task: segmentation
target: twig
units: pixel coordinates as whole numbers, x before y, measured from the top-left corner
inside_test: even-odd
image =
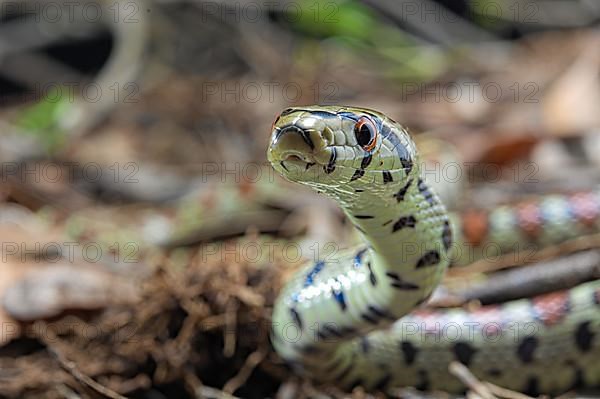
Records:
[[[225,357],[232,357],[234,354],[236,346],[236,342],[237,314],[238,306],[236,301],[229,301],[226,306],[225,319],[225,327],[223,331],[224,335],[224,344],[223,353]]]
[[[490,390],[488,386],[480,381],[472,374],[468,368],[461,363],[454,361],[449,365],[449,371],[459,379],[478,396],[484,399],[495,399],[496,397]]]
[[[234,377],[227,381],[222,390],[227,393],[231,393],[235,392],[238,388],[244,384],[252,372],[259,363],[263,360],[267,353],[267,349],[263,348],[252,353],[247,357],[246,361],[239,372]]]
[[[63,384],[61,384],[57,386],[57,391],[67,399],[82,399],[81,396],[76,393],[67,386]]]
[[[485,259],[480,259],[467,266],[458,267],[454,267],[449,270],[449,275],[453,277],[459,277],[469,275],[473,273],[488,273],[506,269],[519,267],[526,263],[538,262],[546,260],[562,255],[570,254],[580,251],[600,248],[600,233],[597,233],[565,240],[565,241],[532,251],[532,249],[527,249],[520,251],[503,254],[493,261]],[[515,261],[515,259],[526,260],[526,262],[520,261]]]
[[[199,399],[237,399],[239,398],[223,391],[210,387],[203,385],[196,390],[196,397]]]
[[[70,374],[80,383],[87,386],[105,397],[112,399],[127,399],[127,398],[100,384],[80,371],[75,363],[67,359],[60,351],[55,344],[58,340],[55,334],[43,324],[38,328],[34,329],[34,331],[42,331],[45,333],[36,334],[38,339],[45,343],[47,349],[59,363],[62,368]]]
[[[475,282],[464,288],[454,289],[449,293],[442,292],[440,298],[444,300],[455,299],[454,301],[448,301],[453,305],[468,302],[472,300],[478,300],[483,304],[496,303],[519,298],[528,297],[554,291],[565,289],[600,277],[600,250],[589,250],[584,252],[579,252],[548,261],[541,262],[515,269],[508,269],[503,273],[490,274],[483,282]],[[453,279],[449,279],[450,285]],[[465,280],[463,276],[461,283]]]
[[[533,399],[532,397],[515,391],[504,388],[488,382],[483,383],[488,387],[491,392],[500,397],[510,399]]]
[[[184,370],[184,378],[187,383],[197,399],[239,399],[234,396],[215,388],[203,385],[203,384],[194,372],[188,369]]]

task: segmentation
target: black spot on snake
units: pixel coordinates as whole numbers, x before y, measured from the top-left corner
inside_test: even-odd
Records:
[[[531,336],[523,339],[519,345],[517,349],[517,355],[523,363],[529,363],[533,361],[535,351],[538,345],[538,341],[536,337]]]
[[[382,226],[385,226],[389,224],[394,220],[391,219],[382,224]]]
[[[413,181],[412,177],[411,179],[408,180],[408,181],[394,196],[398,202],[399,202],[403,201],[405,196]]]
[[[390,284],[391,284],[391,286],[397,289],[404,290],[415,290],[419,289],[419,286],[413,283],[405,281],[396,273],[392,272],[386,272],[386,275],[392,280]]]
[[[363,158],[361,161],[361,169],[365,169],[369,166],[372,161],[372,154],[368,153],[363,157]]]
[[[380,309],[372,305],[368,305],[367,312],[362,313],[361,316],[364,320],[372,324],[376,324],[382,319],[386,319],[394,322],[397,318],[390,314],[386,311]]]
[[[577,346],[580,351],[585,352],[589,351],[591,349],[594,337],[594,333],[590,328],[591,321],[586,321],[579,324],[576,330],[575,335],[575,341]]]
[[[372,161],[372,154],[368,153],[363,157],[361,161],[361,165],[359,169],[357,169],[349,181],[353,181],[358,179],[364,176],[365,172],[365,170],[369,165]]]
[[[430,388],[430,381],[426,370],[420,369],[418,372],[419,379],[419,383],[415,385],[415,389],[422,391],[428,391]]]
[[[425,199],[430,205],[435,205],[436,201],[433,194],[429,189],[429,188],[422,179],[418,179],[418,189]]]
[[[372,219],[375,217],[371,215],[354,215],[355,218],[360,219]]]
[[[386,184],[392,182],[393,182],[393,178],[391,172],[386,170],[384,170],[383,172],[382,170],[382,175],[384,184]]]
[[[440,255],[438,251],[433,250],[426,252],[418,261],[415,268],[419,268],[431,266],[435,265],[440,262]]]
[[[284,162],[282,161],[280,161],[280,165],[281,165],[283,169],[289,172],[288,168],[286,167]]]
[[[402,156],[400,156],[400,160],[402,165],[408,175],[411,171],[413,166],[413,164],[409,157],[408,152],[404,146],[401,147],[403,151],[399,151],[399,153],[402,153]]]
[[[302,321],[300,315],[296,309],[292,308],[290,308],[290,312],[292,316],[292,317],[299,328],[301,331],[303,328],[303,326]]]
[[[472,357],[476,352],[477,350],[472,348],[469,344],[462,342],[457,342],[453,347],[453,351],[458,361],[462,363],[468,367],[471,361]]]
[[[443,227],[442,236],[442,240],[445,250],[448,251],[452,244],[452,231],[450,226],[449,221],[445,221]]]
[[[392,377],[391,374],[387,373],[389,374],[384,375],[379,381],[374,384],[373,389],[377,391],[384,391],[388,388],[387,387],[391,381]]]
[[[330,336],[334,336],[338,338],[340,338],[344,335],[334,327],[331,325],[330,324],[332,323],[328,323],[324,325],[322,329]]]
[[[354,173],[350,180],[350,181],[354,181],[364,176],[365,172],[363,169],[357,169]]]
[[[371,262],[368,262],[367,265],[369,272],[369,276],[370,282],[372,286],[376,286],[377,284],[377,280],[372,268]]]
[[[323,166],[324,170],[325,173],[328,174],[332,173],[335,169],[335,164],[337,156],[337,151],[335,147],[332,147],[332,150],[330,158],[328,164]]]
[[[529,377],[524,387],[523,392],[528,395],[535,397],[539,396],[540,392],[539,387],[539,381],[537,377],[532,376],[530,377]]]
[[[367,337],[365,336],[364,336],[360,338],[360,343],[361,349],[363,353],[368,353],[370,350],[370,342],[369,342]]]
[[[395,222],[392,229],[392,232],[395,232],[404,228],[414,228],[416,224],[416,219],[411,215],[407,216],[402,217]]]
[[[355,189],[355,192],[359,193],[364,192],[364,189]]]
[[[409,342],[407,341],[402,341],[400,344],[400,348],[403,354],[404,361],[406,365],[412,365],[414,362],[418,353],[418,348],[417,348]]]
[[[501,377],[503,373],[502,374],[502,370],[496,368],[492,368],[487,370],[487,374],[492,377]]]

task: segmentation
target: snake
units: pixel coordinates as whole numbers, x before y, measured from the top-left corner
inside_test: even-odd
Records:
[[[272,310],[271,342],[275,350],[294,372],[320,383],[332,383],[348,392],[359,385],[369,391],[389,392],[393,388],[410,387],[425,391],[465,392],[468,387],[449,370],[452,363],[461,363],[479,379],[527,394],[556,394],[580,387],[594,387],[600,385],[600,280],[591,280],[567,289],[480,307],[430,308],[424,306],[452,263],[452,255],[465,238],[431,185],[425,181],[418,151],[408,129],[378,111],[358,107],[313,105],[287,108],[278,115],[272,127],[267,156],[272,167],[287,180],[306,186],[334,200],[358,232],[362,243],[357,247],[337,251],[333,256],[308,262],[290,277],[278,295]],[[504,208],[487,216],[487,234],[476,234],[479,241],[495,242],[500,249],[511,249],[514,243],[536,234],[541,241],[571,235],[578,229],[598,229],[600,225],[600,192],[592,191],[575,197],[557,196],[516,209]],[[526,222],[520,231],[516,222],[519,217]]]

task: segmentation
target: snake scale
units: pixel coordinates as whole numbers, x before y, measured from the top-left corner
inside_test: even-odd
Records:
[[[599,385],[600,381],[600,280],[587,282],[567,290],[472,309],[425,309],[419,306],[427,301],[443,276],[459,240],[458,230],[435,192],[423,179],[419,157],[413,141],[405,128],[379,112],[363,108],[332,106],[308,106],[285,109],[274,121],[267,157],[274,168],[287,179],[307,186],[335,200],[361,235],[365,245],[307,265],[294,275],[282,290],[273,310],[272,343],[279,355],[296,370],[318,382],[332,382],[345,389],[361,386],[368,390],[386,391],[395,387],[412,386],[422,390],[464,391],[465,387],[447,368],[452,361],[461,362],[480,378],[505,387],[531,394],[563,392],[575,387]],[[549,235],[570,235],[579,227],[599,230],[600,192],[574,198],[555,197],[532,209],[502,210],[490,215],[488,240],[495,240],[505,247],[548,225]],[[510,220],[518,216],[528,222],[524,234]],[[494,235],[494,225],[503,226],[503,233]]]

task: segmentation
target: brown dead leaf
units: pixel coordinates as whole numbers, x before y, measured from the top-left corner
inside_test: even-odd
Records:
[[[111,305],[136,302],[139,295],[138,289],[133,281],[105,272],[87,267],[63,263],[59,265],[52,265],[35,270],[11,285],[5,288],[2,303],[5,310],[8,314],[18,320],[27,321],[52,317],[70,309],[98,309]]]
[[[556,136],[568,136],[600,126],[600,114],[598,110],[600,106],[600,81],[599,77],[600,63],[600,37],[594,36],[589,39],[589,43],[573,63],[549,89],[543,102],[543,120],[547,131]]]

